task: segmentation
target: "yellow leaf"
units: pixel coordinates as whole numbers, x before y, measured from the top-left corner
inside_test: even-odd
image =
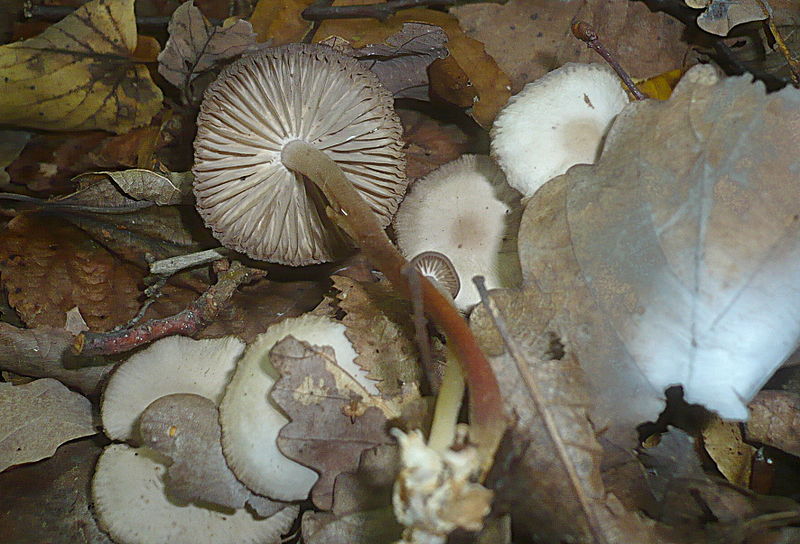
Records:
[[[49,130],[75,130],[102,129],[120,133],[148,123],[161,108],[162,92],[152,81],[146,67],[132,61],[137,42],[136,27],[133,8],[134,0],[92,0],[39,35],[23,41],[0,46],[0,123]]]
[[[431,85],[444,94],[440,97],[463,107],[471,100],[471,114],[479,124],[486,128],[490,127],[497,113],[510,97],[511,80],[498,66],[494,59],[486,53],[483,44],[466,36],[459,26],[456,18],[449,14],[424,8],[415,8],[399,12],[384,22],[371,20],[365,23],[364,19],[325,20],[316,32],[314,40],[318,42],[336,36],[343,38],[355,49],[374,43],[382,43],[390,36],[400,31],[405,22],[425,23],[441,27],[448,37],[447,47],[451,56],[445,63],[438,61],[433,64],[443,66],[441,70],[431,69]],[[465,92],[469,93],[470,100],[465,99]],[[340,1],[334,5],[347,5]]]
[[[257,37],[258,42],[269,42],[272,47],[300,41],[311,28],[311,22],[303,19],[300,14],[313,3],[313,0],[260,0],[256,6],[249,20]]]
[[[635,82],[638,88],[648,97],[660,100],[668,100],[672,91],[684,73],[682,69],[675,69],[644,80],[635,79]]]

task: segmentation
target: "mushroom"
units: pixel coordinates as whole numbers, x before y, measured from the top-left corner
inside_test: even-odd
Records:
[[[298,505],[287,505],[272,516],[264,519],[256,518],[243,508],[231,512],[182,503],[167,495],[164,488],[165,458],[149,448],[133,448],[123,444],[112,444],[105,449],[98,460],[92,484],[92,494],[95,512],[100,526],[119,544],[145,544],[160,543],[181,544],[279,544],[281,535],[288,531],[298,514]]]
[[[323,45],[292,44],[263,50],[229,65],[206,91],[198,119],[198,134],[195,142],[194,189],[198,211],[217,239],[225,246],[240,251],[255,259],[296,266],[329,261],[340,255],[347,242],[340,232],[329,223],[320,191],[306,177],[310,172],[298,164],[300,158],[319,170],[331,167],[326,157],[338,165],[378,217],[382,227],[388,226],[406,187],[399,117],[394,113],[392,96],[372,73],[362,68],[357,61]]]
[[[506,184],[503,173],[488,156],[465,155],[460,158],[439,168],[424,178],[416,181],[400,207],[394,221],[397,244],[402,254],[410,258],[425,252],[440,252],[450,260],[461,280],[461,288],[454,300],[458,309],[465,310],[479,300],[479,295],[471,280],[474,275],[484,275],[491,287],[514,286],[520,276],[515,244],[516,224],[519,218],[518,210],[519,194]]]
[[[417,255],[410,261],[410,265],[416,269],[421,274],[432,280],[434,284],[442,288],[451,298],[455,299],[460,289],[460,279],[456,270],[452,262],[447,256],[442,253],[434,251],[426,251]]]
[[[279,450],[276,442],[280,429],[289,421],[268,395],[279,375],[269,360],[269,353],[276,343],[290,335],[301,341],[333,347],[338,364],[372,394],[379,394],[376,385],[354,361],[357,355],[352,345],[345,335],[346,326],[327,317],[309,314],[305,314],[299,317],[286,319],[272,326],[249,346],[226,390],[220,406],[223,450],[228,464],[239,479],[253,492],[278,500],[289,501],[306,499],[318,476],[316,472],[285,457]]]
[[[139,418],[150,403],[164,396],[177,393],[193,393],[207,398],[218,404],[238,360],[244,349],[244,344],[234,337],[215,339],[196,340],[181,336],[171,336],[156,341],[147,348],[135,354],[116,368],[104,390],[101,411],[102,422],[106,435],[113,440],[139,440],[137,427]]]
[[[545,182],[567,171],[571,166],[582,163],[593,163],[599,154],[607,131],[613,119],[628,103],[628,98],[613,70],[604,65],[569,63],[526,85],[521,92],[511,98],[495,119],[491,132],[491,153],[506,174],[509,184],[527,197],[533,195]]]

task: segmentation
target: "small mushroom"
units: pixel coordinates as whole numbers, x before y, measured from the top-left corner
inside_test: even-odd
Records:
[[[394,227],[400,252],[409,259],[426,252],[437,252],[445,255],[454,267],[462,283],[454,302],[459,309],[465,310],[480,299],[471,277],[483,274],[490,288],[516,285],[520,276],[515,244],[519,202],[519,194],[508,186],[501,170],[488,156],[465,155],[441,167],[415,183],[401,205],[395,218]]]
[[[101,409],[101,418],[106,435],[113,440],[139,440],[137,427],[139,418],[150,403],[164,396],[179,393],[193,393],[207,398],[218,404],[225,388],[232,375],[238,360],[244,349],[244,344],[234,337],[215,339],[196,340],[181,336],[171,336],[157,341],[145,349],[133,355],[115,369],[104,391]]]
[[[149,448],[133,448],[123,444],[112,444],[105,449],[98,460],[92,484],[92,498],[99,525],[119,544],[148,544],[159,543],[182,544],[277,544],[281,542],[281,535],[289,530],[298,513],[297,505],[287,505],[272,516],[264,519],[255,518],[245,508],[230,512],[182,503],[167,495],[164,488],[165,458]]]
[[[605,65],[568,63],[524,87],[521,92],[511,98],[495,120],[491,133],[491,153],[506,174],[509,184],[527,197],[532,195],[547,181],[565,172],[573,165],[595,162],[611,122],[628,103],[628,98],[615,73]]]
[[[415,268],[418,272],[432,280],[434,284],[440,286],[451,298],[455,299],[460,289],[460,280],[457,272],[451,260],[445,254],[435,251],[425,251],[415,256],[410,262],[411,266]]]
[[[313,168],[329,168],[319,154],[335,162],[378,216],[381,226],[387,227],[406,189],[405,164],[400,136],[403,128],[393,109],[393,98],[374,74],[362,68],[357,61],[322,45],[293,44],[264,50],[241,59],[226,68],[206,92],[198,119],[198,134],[195,142],[194,189],[199,213],[220,243],[256,259],[296,266],[329,261],[341,255],[346,240],[326,216],[324,200],[319,190],[298,170],[298,154],[310,162]]]
[[[290,335],[299,340],[318,345],[332,346],[338,364],[371,393],[378,394],[377,386],[354,361],[357,355],[352,345],[345,335],[346,326],[329,318],[305,313],[300,317],[286,319],[272,326],[249,346],[226,390],[220,406],[220,417],[223,450],[228,464],[239,479],[253,492],[277,500],[289,501],[306,499],[318,476],[316,472],[285,457],[278,448],[276,441],[280,430],[289,421],[269,396],[269,392],[279,376],[269,359],[269,353],[276,343]]]

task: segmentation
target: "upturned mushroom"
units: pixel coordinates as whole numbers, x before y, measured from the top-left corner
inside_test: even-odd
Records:
[[[446,256],[456,270],[461,286],[453,302],[459,309],[466,310],[479,300],[479,295],[472,282],[473,275],[484,275],[491,287],[511,287],[519,280],[519,266],[515,246],[516,231],[515,226],[518,221],[519,194],[507,185],[503,173],[488,156],[465,155],[460,158],[439,168],[424,178],[416,181],[400,207],[394,221],[398,247],[404,256],[412,258],[427,252],[437,252]]]
[[[595,162],[611,122],[628,103],[628,98],[613,70],[604,65],[569,63],[526,85],[521,92],[511,98],[496,118],[491,133],[491,153],[506,174],[509,184],[527,197],[531,196],[547,181],[565,172],[573,165]]]
[[[326,216],[324,199],[319,190],[308,178],[319,184],[319,173],[332,169],[341,170],[376,214],[382,227],[387,227],[406,189],[405,166],[401,138],[402,126],[393,109],[393,98],[374,74],[362,68],[357,61],[322,45],[295,44],[262,50],[227,67],[206,92],[198,119],[198,134],[195,142],[194,189],[199,213],[220,243],[256,259],[297,266],[329,261],[341,255],[348,241]]]

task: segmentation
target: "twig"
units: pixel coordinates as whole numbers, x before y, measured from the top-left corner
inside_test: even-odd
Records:
[[[574,36],[584,42],[591,49],[600,55],[612,68],[637,100],[643,100],[647,98],[638,88],[626,71],[622,67],[616,59],[600,41],[594,29],[587,23],[573,19],[571,29]]]
[[[223,306],[231,297],[240,285],[263,276],[265,272],[247,267],[236,261],[231,264],[229,269],[219,275],[218,281],[184,310],[173,316],[161,319],[150,320],[132,328],[104,333],[88,332],[82,333],[76,337],[73,347],[75,353],[86,356],[97,355],[108,355],[122,353],[147,344],[164,337],[177,334],[187,336],[193,335],[212,322]]]
[[[427,323],[424,313],[424,305],[420,282],[420,275],[413,266],[406,266],[403,270],[409,284],[411,299],[416,343],[418,347],[422,367],[426,374],[430,387],[435,391],[435,384],[440,384],[440,380],[435,379],[434,372],[432,355]]]
[[[793,56],[777,26],[775,25],[771,9],[765,0],[756,0],[766,18],[767,24],[772,34],[781,53],[788,63],[793,84],[796,88],[800,88],[800,63]]]
[[[25,18],[49,22],[56,22],[73,13],[77,8],[67,6],[45,5],[34,4],[31,2],[26,2],[23,8],[23,15]],[[136,22],[137,26],[150,27],[163,27],[167,26],[170,20],[170,16],[136,16]],[[214,25],[222,24],[220,20],[211,20]]]
[[[511,337],[503,317],[500,313],[495,302],[489,295],[482,276],[478,276],[473,279],[482,301],[501,337],[505,346],[515,363],[516,367],[524,382],[536,410],[541,417],[547,431],[552,440],[561,463],[568,475],[570,482],[586,516],[588,525],[595,542],[604,544],[608,541],[589,498],[586,494],[576,469],[571,459],[552,414],[546,404],[544,396],[528,365],[525,357]]]
[[[368,257],[404,297],[410,298],[410,287],[402,271],[407,262],[389,240],[372,209],[358,193],[337,164],[327,154],[299,140],[286,143],[282,152],[282,161],[285,166],[304,175],[318,186],[329,202],[328,214],[332,221],[345,230]],[[488,362],[466,322],[450,300],[425,277],[419,277],[425,309],[432,321],[446,336],[464,370],[470,393],[470,417],[472,438],[477,442],[482,458],[484,474],[488,471],[507,424],[498,383]]]
[[[156,275],[172,275],[184,269],[206,264],[228,257],[233,252],[225,248],[212,249],[155,261],[150,264],[150,273]]]
[[[371,18],[384,22],[399,10],[417,7],[447,7],[455,4],[455,0],[389,0],[384,3],[345,6],[313,5],[305,9],[302,13],[303,18],[310,21],[318,21],[332,19]]]

